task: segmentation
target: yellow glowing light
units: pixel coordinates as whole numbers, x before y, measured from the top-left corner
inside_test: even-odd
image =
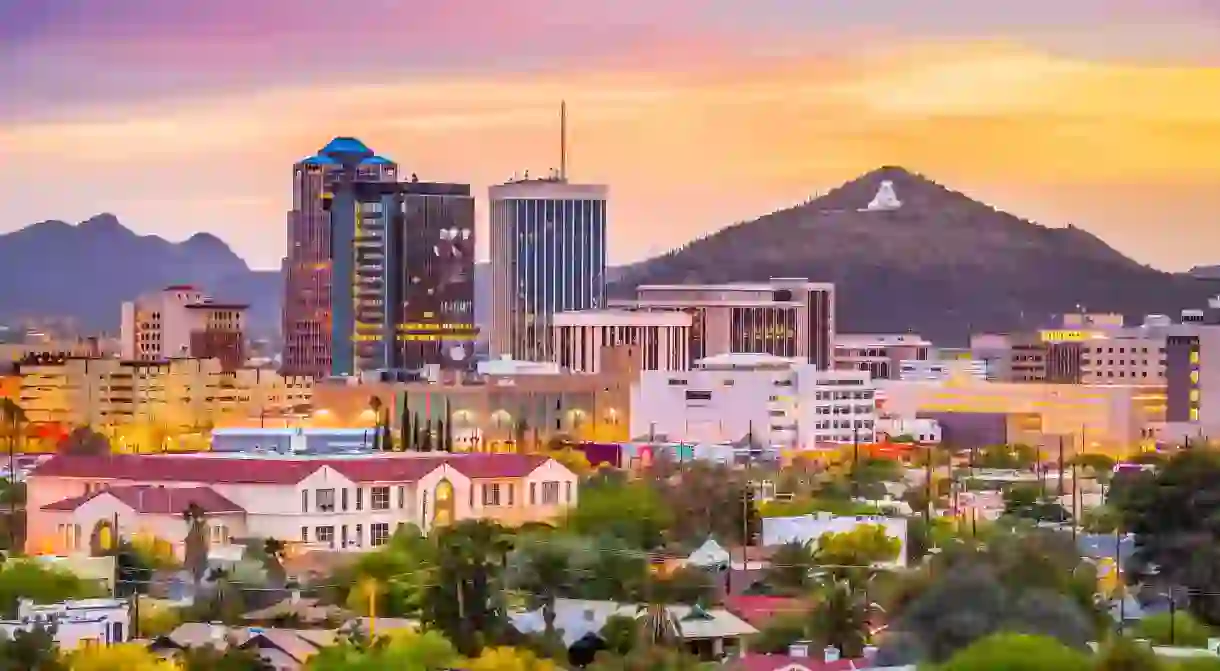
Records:
[[[1042,330],[1040,333],[1040,338],[1042,342],[1076,342],[1099,337],[1099,333],[1091,331],[1069,330]]]

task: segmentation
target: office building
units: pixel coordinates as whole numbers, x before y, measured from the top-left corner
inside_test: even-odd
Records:
[[[242,366],[245,361],[245,316],[248,305],[217,302],[201,290],[188,285],[173,285],[122,304],[120,333],[120,357],[132,361],[160,361],[171,358],[219,359],[228,371]]]
[[[353,182],[356,230],[353,242],[355,264],[353,298],[355,307],[350,331],[342,336],[336,328],[332,372],[340,376],[378,369],[423,370],[432,367],[443,369],[466,369],[472,365],[476,328],[474,324],[474,202],[469,185],[418,181],[415,177],[406,182],[362,181]]]
[[[553,178],[517,181],[490,187],[490,246],[492,281],[492,329],[490,344],[492,357],[509,356],[518,360],[552,361],[552,318],[555,313],[604,308],[607,228],[607,186],[568,183],[562,176]]]
[[[376,154],[354,138],[335,138],[316,154],[293,165],[293,205],[287,216],[287,252],[283,262],[285,281],[282,333],[283,337],[282,370],[288,375],[326,376],[332,371],[333,305],[337,298],[342,305],[337,323],[344,333],[351,334],[353,300],[351,281],[337,284],[339,296],[332,295],[334,277],[353,277],[353,254],[341,254],[337,262],[332,253],[334,248],[352,250],[355,234],[355,216],[350,188],[345,196],[339,186],[357,181],[397,182],[397,164]],[[337,195],[349,205],[341,210],[348,215],[338,228],[332,230],[332,209]],[[337,245],[332,243],[332,233],[338,234]]]
[[[1220,298],[1212,298],[1207,309],[1183,311],[1181,323],[1162,327],[1165,338],[1165,385],[1167,402],[1165,438],[1174,441],[1220,438]]]
[[[692,316],[689,357],[694,360],[725,354],[767,354],[780,357],[800,357],[822,371],[834,368],[835,308],[833,284],[813,283],[803,279],[777,279],[764,283],[738,283],[715,285],[645,285],[638,287],[636,300],[611,302],[614,308],[650,311],[682,311]]]
[[[915,334],[834,334],[834,365],[837,370],[860,370],[869,372],[872,379],[898,379],[900,372],[899,362],[908,361],[924,361],[929,359],[932,346],[930,342]]]
[[[582,373],[596,373],[601,371],[601,359],[605,348],[621,345],[635,345],[639,356],[638,366],[642,370],[686,370],[690,368],[689,350],[691,315],[680,312],[655,312],[612,310],[591,310],[579,312],[565,312],[554,315],[552,325],[553,351],[557,363],[565,370]]]
[[[748,440],[762,447],[787,448],[812,448],[822,444],[874,442],[875,436],[876,404],[873,384],[866,371],[824,371],[798,357],[779,357],[766,354],[723,354],[697,361],[693,370],[683,372],[643,371],[632,397],[632,436],[662,436],[671,441],[716,443]]]
[[[964,376],[980,380],[988,380],[988,367],[986,361],[966,359],[925,360],[904,360],[897,363],[898,375],[897,379],[905,381],[943,381],[953,377]]]

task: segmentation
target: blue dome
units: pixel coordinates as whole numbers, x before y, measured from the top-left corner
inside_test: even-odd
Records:
[[[333,139],[317,153],[321,155],[326,155],[332,157],[344,155],[365,158],[375,155],[365,144],[355,138],[347,137],[338,137]]]
[[[317,155],[304,158],[299,163],[306,165],[337,165],[338,162],[326,156]]]
[[[360,163],[363,165],[391,165],[395,162],[382,156],[376,155],[365,159]]]

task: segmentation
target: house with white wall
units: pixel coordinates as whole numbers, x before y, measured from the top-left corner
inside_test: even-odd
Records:
[[[508,526],[553,520],[577,502],[578,478],[574,473],[547,456],[510,454],[385,453],[328,457],[294,457],[278,455],[126,455],[88,456],[58,455],[38,467],[27,480],[28,554],[89,553],[94,538],[130,538],[145,534],[169,543],[182,555],[188,525],[182,514],[193,505],[206,516],[213,549],[247,538],[273,538],[308,548],[360,551],[383,545],[400,525],[414,525],[425,531],[466,519],[489,519]]]
[[[40,626],[53,632],[54,639],[61,649],[70,651],[79,647],[116,644],[129,640],[131,635],[131,621],[130,602],[120,599],[99,598],[93,599],[71,600],[53,604],[37,604],[25,599],[19,601],[17,617],[12,620],[0,620],[0,633],[11,638],[19,631],[32,631]]]

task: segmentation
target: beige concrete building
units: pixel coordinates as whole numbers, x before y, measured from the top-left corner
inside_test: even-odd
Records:
[[[20,363],[20,404],[33,424],[56,424],[66,428],[89,426],[102,431],[114,431],[135,425],[157,426],[169,435],[180,432],[197,431],[206,426],[242,425],[258,422],[260,416],[277,416],[310,403],[312,382],[309,378],[286,378],[271,370],[253,369],[226,370],[218,359],[176,359],[156,362],[64,357],[34,357]]]
[[[597,373],[602,370],[601,357],[604,348],[620,345],[635,345],[639,356],[638,367],[643,370],[679,371],[691,369],[689,350],[692,316],[683,312],[611,310],[590,310],[586,311],[557,313],[553,316],[551,326],[555,361],[562,369],[579,373]]]
[[[869,372],[873,379],[899,379],[901,375],[901,362],[906,361],[926,361],[930,359],[932,343],[915,334],[840,334],[835,334],[834,349],[834,363],[837,370],[856,370]]]
[[[120,357],[126,360],[154,362],[176,357],[217,358],[228,369],[236,369],[244,363],[245,315],[248,305],[217,302],[201,290],[188,285],[176,285],[144,295],[133,301],[123,303],[121,315]]]
[[[1125,452],[1154,434],[1155,428],[1165,421],[1166,395],[1162,385],[1074,384],[992,382],[963,377],[937,382],[884,381],[878,383],[879,410],[890,416],[909,418],[947,413],[990,415],[1007,415],[1019,420],[1010,423],[1009,441],[1038,445],[1066,436],[1074,449],[1101,450]]]

